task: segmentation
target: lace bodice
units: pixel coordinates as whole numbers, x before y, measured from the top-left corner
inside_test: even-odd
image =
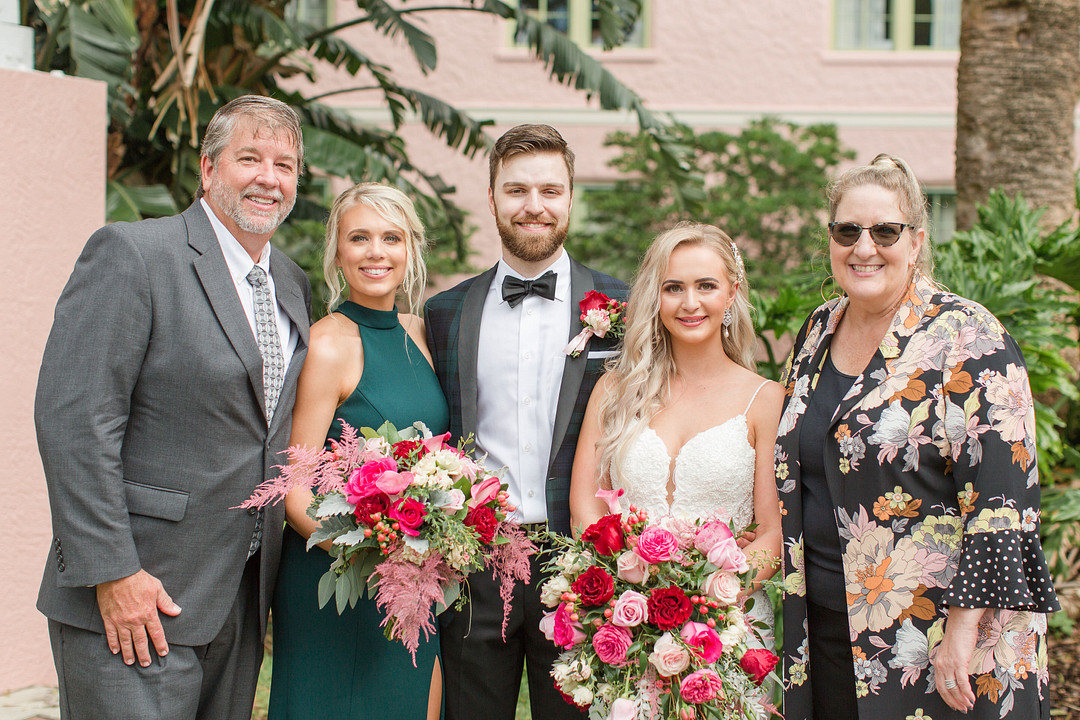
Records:
[[[741,413],[721,424],[700,432],[685,443],[676,455],[673,469],[666,445],[651,427],[646,426],[628,450],[625,463],[613,477],[613,488],[623,488],[625,492],[621,500],[624,510],[632,504],[645,509],[653,519],[668,514],[686,518],[702,517],[722,510],[730,514],[738,529],[749,525],[753,519],[753,495],[755,452],[747,440],[748,428],[745,414]],[[675,479],[672,503],[668,505],[669,473]]]

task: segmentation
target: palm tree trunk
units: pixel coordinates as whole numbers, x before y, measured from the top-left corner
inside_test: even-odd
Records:
[[[991,189],[1000,187],[1008,194],[1022,193],[1034,205],[1049,208],[1042,222],[1053,226],[1072,216],[1076,209],[1074,178],[1074,115],[1080,89],[1080,2],[1076,0],[963,0],[958,75],[957,139],[956,146],[957,229],[969,229],[975,220],[975,205],[985,202]]]

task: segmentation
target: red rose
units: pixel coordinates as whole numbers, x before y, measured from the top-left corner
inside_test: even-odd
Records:
[[[740,665],[742,669],[752,676],[756,684],[761,685],[765,677],[774,669],[778,662],[778,656],[766,649],[749,649],[744,654],[740,660]]]
[[[399,500],[397,504],[391,507],[389,514],[391,518],[397,520],[401,531],[411,536],[418,536],[420,527],[427,512],[423,503],[413,498],[406,497]]]
[[[614,581],[608,573],[598,566],[591,566],[572,583],[571,588],[579,597],[584,606],[599,606],[605,604],[612,598],[614,590]]]
[[[490,544],[494,537],[498,525],[498,521],[493,510],[487,506],[478,506],[469,509],[464,522],[466,525],[474,528],[483,543]]]
[[[354,514],[360,523],[369,527],[374,527],[376,520],[372,516],[378,513],[385,516],[390,506],[390,498],[384,493],[379,492],[363,498],[357,501]]]
[[[670,630],[683,625],[690,618],[692,611],[692,604],[683,591],[673,585],[666,588],[659,588],[652,591],[647,602],[649,622],[664,630]]]
[[[611,298],[604,294],[593,290],[587,292],[583,299],[579,302],[579,307],[582,315],[587,314],[590,310],[597,309],[606,309],[611,302]]]
[[[395,459],[400,460],[407,460],[412,452],[419,448],[421,451],[417,458],[424,456],[424,447],[422,441],[418,440],[404,440],[392,445],[392,454]]]
[[[610,556],[622,551],[625,547],[625,539],[623,531],[621,515],[616,514],[609,514],[602,517],[587,528],[582,534],[581,539],[594,545],[597,552],[602,555]]]

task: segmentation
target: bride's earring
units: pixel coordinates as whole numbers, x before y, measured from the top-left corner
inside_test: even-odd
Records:
[[[734,322],[734,318],[730,305],[725,311],[722,322],[723,328],[723,336],[728,337],[730,333],[730,329]]]

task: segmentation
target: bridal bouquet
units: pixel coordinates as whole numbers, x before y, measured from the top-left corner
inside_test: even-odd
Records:
[[[540,624],[547,637],[564,649],[550,671],[560,691],[578,706],[589,706],[592,720],[643,720],[647,718],[704,719],[757,718],[773,710],[759,686],[772,672],[779,658],[767,649],[749,647],[747,642],[755,631],[738,602],[741,589],[748,587],[754,575],[728,523],[718,519],[687,521],[666,517],[652,525],[644,511],[631,506],[629,515],[608,514],[586,529],[578,541],[565,537],[550,538],[558,554],[544,564],[550,576],[540,591],[543,603],[553,609]]]
[[[385,614],[382,625],[388,638],[400,640],[415,658],[421,629],[428,638],[435,629],[435,614],[456,603],[459,608],[465,603],[460,584],[473,571],[488,570],[499,580],[504,606],[504,633],[515,580],[529,581],[529,556],[537,550],[522,528],[506,516],[512,510],[502,481],[458,447],[447,445],[448,433],[434,438],[422,422],[400,431],[387,421],[377,430],[361,428],[362,437],[344,421],[341,439],[326,450],[294,446],[288,449],[289,464],[281,467],[281,476],[262,484],[242,507],[261,507],[279,501],[294,487],[307,487],[316,495],[306,513],[321,524],[308,541],[308,549],[329,539],[334,560],[318,585],[320,608],[334,598],[338,612],[355,605],[365,590]]]

